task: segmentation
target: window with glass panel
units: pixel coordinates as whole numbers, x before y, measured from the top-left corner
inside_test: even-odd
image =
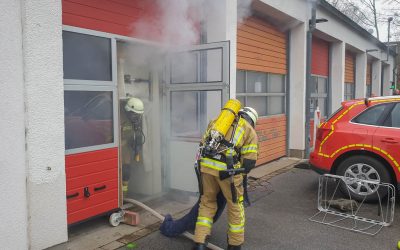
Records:
[[[80,149],[77,151],[85,151],[89,147],[96,147],[114,143],[114,115],[114,103],[113,94],[115,90],[111,86],[104,92],[104,88],[100,91],[98,85],[113,85],[112,76],[112,58],[111,39],[85,34],[67,31],[63,31],[63,58],[64,82],[66,86],[70,85],[74,88],[67,88],[64,92],[64,101],[65,141],[65,150]]]
[[[389,115],[387,117],[385,123],[384,121],[384,126],[391,127],[400,128],[400,103],[396,103]]]
[[[345,83],[344,95],[344,99],[346,100],[350,100],[355,99],[355,84],[353,83]]]
[[[174,137],[199,138],[205,131],[209,122],[217,117],[222,107],[222,94],[220,90],[199,91],[196,90],[192,91],[172,91],[170,97],[170,103],[171,135]],[[182,105],[183,102],[186,105]]]
[[[65,146],[67,150],[91,146],[95,146],[104,144],[113,143],[114,139],[113,126],[113,98],[112,91],[64,91],[65,129]]]
[[[312,77],[311,86],[311,100],[310,111],[313,118],[314,114],[314,113],[317,108],[318,107],[321,113],[321,117],[326,118],[328,114],[328,78],[323,76],[317,76],[313,75]]]
[[[280,114],[285,114],[285,97],[286,93],[285,82],[285,75],[251,71],[237,70],[237,76],[236,93],[237,99],[241,102],[243,106],[249,106],[255,108],[260,116],[266,116]]]
[[[67,31],[63,31],[63,59],[64,79],[84,80],[103,81],[112,81],[111,44],[111,39],[107,38],[72,32]]]
[[[365,111],[352,120],[354,121],[353,122],[362,124],[373,125],[379,125],[378,123],[380,119],[384,113],[385,109],[390,107],[391,104],[381,104],[379,105],[373,106],[369,108]]]

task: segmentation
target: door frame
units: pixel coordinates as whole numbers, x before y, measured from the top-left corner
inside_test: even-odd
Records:
[[[163,188],[166,192],[171,186],[170,180],[171,172],[171,168],[170,164],[171,156],[170,141],[177,141],[197,143],[200,141],[201,134],[199,138],[187,137],[183,136],[178,138],[171,135],[171,126],[170,122],[171,114],[171,92],[190,91],[221,91],[221,109],[224,104],[229,98],[229,94],[230,80],[229,76],[230,70],[230,45],[229,41],[221,41],[223,42],[218,42],[196,45],[188,49],[184,49],[177,52],[208,51],[206,50],[221,48],[222,50],[222,68],[222,74],[221,81],[215,81],[211,82],[203,81],[199,81],[195,83],[171,83],[171,65],[168,61],[164,74],[164,81],[161,86],[162,90],[162,98],[161,102],[163,106],[163,118],[162,118],[165,130],[161,139],[163,150],[161,155],[163,164],[162,168],[163,182]],[[206,61],[200,61],[201,66],[197,69],[202,73],[201,68],[206,66]],[[198,80],[203,77],[198,76]],[[194,157],[196,152],[192,152]]]

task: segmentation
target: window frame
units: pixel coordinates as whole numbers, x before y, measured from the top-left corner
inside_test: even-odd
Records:
[[[355,98],[355,83],[347,82],[345,82],[344,85],[344,91],[343,95],[345,101],[352,100],[356,99]],[[350,92],[346,92],[346,90],[348,85],[352,86],[351,90],[353,90],[349,93]],[[347,97],[350,97],[350,99],[347,99]]]
[[[287,113],[287,85],[286,83],[287,79],[287,75],[271,73],[267,72],[262,72],[258,71],[248,70],[236,69],[236,75],[240,71],[244,72],[244,91],[246,92],[237,92],[237,82],[235,91],[236,93],[236,97],[243,97],[245,103],[242,105],[246,105],[247,101],[247,97],[282,97],[284,98],[282,103],[283,105],[283,113],[277,114],[265,115],[261,115],[258,117],[262,118],[274,116],[279,115],[286,115]],[[270,77],[272,74],[277,75],[279,75],[283,77],[282,81],[283,87],[284,92],[276,93],[271,93],[266,92],[262,93],[247,93],[247,88],[248,88],[247,84],[248,82],[247,76],[248,72],[253,72],[257,73],[266,74],[267,76],[267,85],[266,89],[268,90],[268,85],[270,81]]]
[[[222,81],[206,81],[200,73],[198,82],[194,83],[172,83],[170,73],[170,65],[168,62],[164,73],[165,81],[162,93],[167,97],[163,99],[162,103],[164,107],[163,110],[165,112],[166,126],[165,131],[168,131],[166,138],[166,140],[193,142],[198,142],[201,138],[201,132],[199,137],[179,135],[171,135],[171,125],[169,121],[171,114],[171,93],[177,91],[221,91],[221,109],[225,102],[229,100],[229,87],[230,89],[229,80],[229,43],[225,42],[216,42],[214,43],[201,44],[188,48],[184,48],[175,52],[192,51],[199,51],[201,53],[209,49],[220,48],[222,51],[222,75],[223,73]],[[200,120],[200,131],[202,128],[202,123]],[[204,69],[202,65],[199,70]],[[200,60],[200,64],[205,61]],[[204,124],[206,129],[208,124]]]
[[[118,147],[118,124],[117,120],[118,114],[118,108],[115,104],[116,100],[118,97],[115,88],[111,86],[105,86],[71,85],[64,85],[64,91],[103,91],[112,93],[113,103],[113,142],[111,143],[102,144],[91,146],[82,147],[70,149],[66,149],[65,152],[66,155],[98,150],[109,148]]]
[[[96,32],[84,32],[84,31],[80,29],[76,29],[72,27],[63,27],[63,31],[72,32],[84,35],[95,36],[102,38],[109,39],[110,39],[111,51],[111,81],[90,80],[74,79],[64,79],[64,85],[82,85],[103,86],[117,86],[117,61],[116,56],[117,42],[115,38],[103,36],[99,33],[98,35]]]
[[[326,92],[322,94],[323,93],[310,93],[310,99],[315,99],[324,98],[326,102],[325,107],[325,114],[324,118],[327,118],[329,113],[329,77],[320,75],[312,74],[311,76],[312,78],[315,77],[317,78],[317,84],[318,86],[318,81],[321,77],[322,78],[326,80]],[[310,106],[310,111],[312,115],[310,116],[313,117],[314,115],[314,111],[316,110],[311,111],[311,104]]]
[[[113,142],[109,143],[91,146],[77,148],[65,150],[65,155],[68,155],[105,149],[118,147],[119,143],[119,126],[118,122],[119,118],[119,114],[118,110],[119,106],[119,101],[117,93],[117,41],[118,37],[113,35],[98,31],[90,30],[69,26],[63,25],[63,31],[73,32],[85,35],[97,36],[98,37],[110,39],[111,51],[111,81],[86,80],[74,79],[63,79],[64,83],[64,91],[111,91],[113,98]]]
[[[381,127],[396,129],[400,129],[400,127],[393,127],[391,123],[391,126],[388,126],[385,124],[387,121],[391,116],[392,111],[394,110],[396,106],[399,106],[400,108],[400,102],[393,102],[391,103],[392,105],[388,111],[383,119]]]

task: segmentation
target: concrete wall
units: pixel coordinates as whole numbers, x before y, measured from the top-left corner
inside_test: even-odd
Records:
[[[345,61],[345,44],[342,42],[336,42],[331,44],[331,48],[332,52],[330,72],[331,78],[331,103],[332,111],[337,110],[341,105],[341,103],[344,99],[344,89],[345,67],[344,69]]]
[[[291,156],[302,157],[302,151],[304,150],[305,140],[305,104],[306,82],[306,33],[307,35],[306,25],[303,23],[293,28],[290,33],[290,52],[289,56],[290,60],[289,67],[290,80],[289,87],[290,97],[289,108],[290,112],[289,117],[289,147]]]
[[[366,94],[366,84],[367,64],[367,54],[364,52],[360,53],[356,53],[356,63],[355,68],[356,66],[355,72],[356,70],[355,79],[355,97],[358,98],[365,98]]]
[[[372,64],[372,94],[378,96],[380,95],[381,91],[381,79],[382,69],[381,71],[382,66],[382,62],[379,60],[374,60]]]
[[[236,95],[236,58],[237,48],[236,44],[237,26],[237,0],[222,0],[218,1],[215,1],[215,7],[210,9],[207,15],[206,31],[207,33],[207,43],[217,42],[224,41],[229,41],[230,47],[230,67],[229,78],[230,82],[229,91],[230,98],[234,98]],[[216,10],[211,12],[211,9]]]
[[[392,68],[390,64],[385,64],[387,63],[383,64],[382,71],[383,76],[382,81],[382,89],[383,87],[382,95],[384,96],[388,95],[392,95],[392,90],[390,89],[392,80]]]
[[[0,109],[0,190],[0,198],[1,202],[0,209],[0,245],[2,249],[27,249],[29,244],[27,232],[28,220],[27,213],[26,180],[25,153],[24,98],[23,66],[22,47],[22,35],[21,12],[20,1],[0,1],[0,8],[2,13],[0,16],[0,31],[1,35],[0,44],[1,49],[0,64],[0,98],[1,102]]]
[[[26,161],[28,172],[28,203],[29,209],[28,213],[30,246],[31,249],[42,249],[62,242],[67,240],[65,184],[64,141],[64,112],[63,89],[62,46],[61,1],[47,0],[36,1],[32,0],[22,0],[23,52],[25,88],[25,100],[26,146]]]
[[[0,2],[1,15],[0,24],[2,56],[0,58],[0,98],[2,102],[1,107],[0,138],[2,138],[0,145],[0,164],[2,168],[0,176],[1,199],[0,214],[0,244],[2,249],[43,249],[67,240],[64,151],[63,77],[62,60],[61,15],[61,2],[50,0],[38,1],[30,0]]]

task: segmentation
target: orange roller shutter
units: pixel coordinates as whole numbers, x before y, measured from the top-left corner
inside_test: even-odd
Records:
[[[238,27],[237,38],[237,69],[285,75],[287,74],[286,54],[287,38],[285,33],[281,31],[276,27],[260,18],[255,17],[251,17]],[[284,114],[267,117],[261,117],[257,122],[256,130],[259,138],[259,158],[256,165],[263,164],[281,157],[285,156],[287,147],[286,142],[287,135],[286,118]]]
[[[348,51],[346,51],[345,58],[345,82],[348,83],[355,83],[355,56],[352,52]]]
[[[286,42],[287,44],[286,34],[272,25],[257,17],[251,17],[239,25],[237,35],[237,69],[256,71],[280,74],[286,74],[287,69],[286,60]]]

